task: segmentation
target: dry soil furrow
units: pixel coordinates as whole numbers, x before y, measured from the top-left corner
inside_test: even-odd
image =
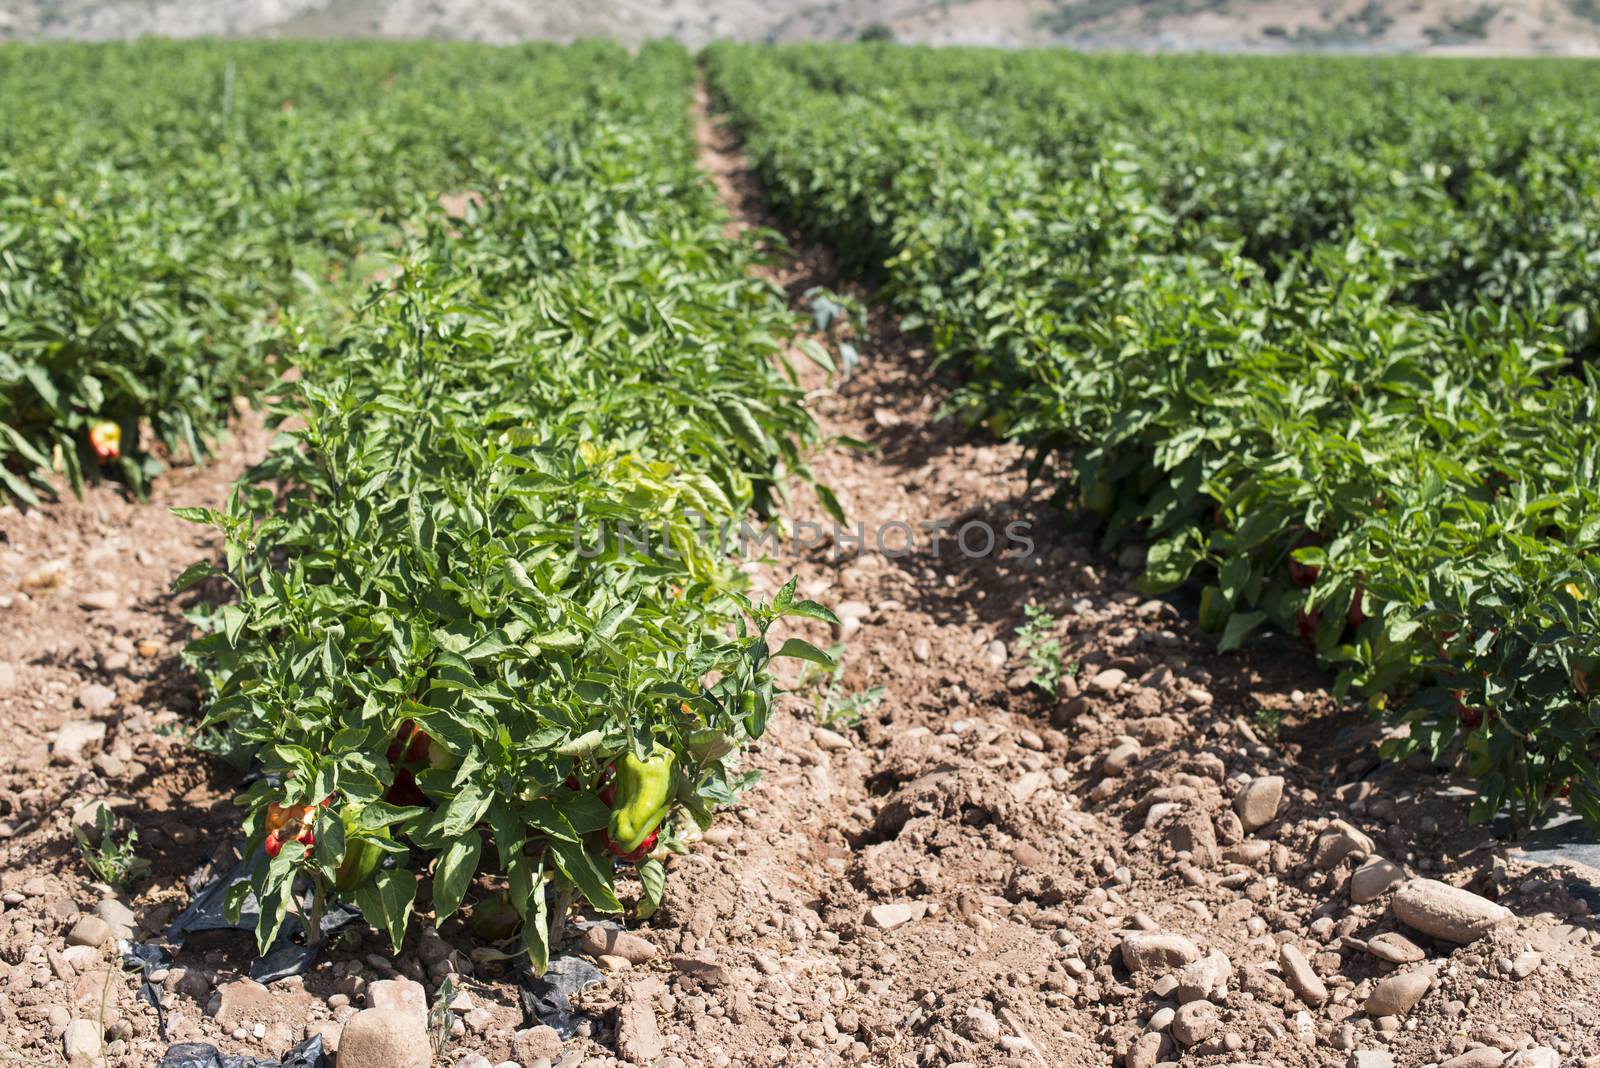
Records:
[[[1600,1053],[1588,1024],[1600,1006],[1594,886],[1580,873],[1508,863],[1500,844],[1463,824],[1465,804],[1436,769],[1381,766],[1372,753],[1379,729],[1326,692],[1326,679],[1293,645],[1266,646],[1247,656],[1219,657],[1172,604],[1135,593],[1136,550],[1111,563],[1024,477],[1022,453],[938,418],[926,354],[875,316],[857,373],[814,401],[826,430],[872,442],[872,452],[831,451],[812,465],[866,532],[866,547],[840,539],[756,572],[764,589],[798,573],[802,592],[832,604],[844,619],[845,694],[884,686],[884,698],[854,725],[819,726],[811,693],[792,700],[755,761],[766,775],[729,823],[672,870],[668,907],[647,934],[674,957],[672,974],[610,984],[594,1006],[653,1006],[669,1055],[685,1065],[866,1063],[891,1065],[1262,1064],[1556,1064]],[[876,551],[873,533],[892,523],[1006,526],[1027,523],[1031,554],[966,556],[953,541],[904,554]],[[703,114],[697,123],[703,161],[740,225],[771,225],[732,137]],[[1501,922],[1463,948],[1405,902],[1433,900],[1438,884],[1412,880],[1441,879],[1475,892],[1463,901]],[[1073,675],[1047,696],[1016,637],[1029,602],[1047,610]],[[824,255],[804,249],[771,274],[795,299],[830,271]],[[831,527],[800,490],[794,519]]]

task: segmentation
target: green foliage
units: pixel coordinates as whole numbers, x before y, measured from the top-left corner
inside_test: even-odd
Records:
[[[271,412],[283,428],[269,456],[237,486],[225,508],[183,513],[222,532],[226,557],[191,568],[178,587],[222,574],[237,600],[196,617],[207,633],[186,651],[211,691],[204,722],[238,763],[255,762],[265,774],[241,797],[248,854],[261,858],[230,906],[252,891],[262,904],[257,939],[267,947],[292,906],[319,915],[328,896],[346,891],[398,948],[417,906],[419,878],[430,878],[433,923],[462,908],[479,873],[505,880],[533,966],[543,969],[575,896],[602,912],[622,911],[618,869],[640,874],[639,914],[654,910],[665,889],[661,866],[608,842],[607,776],[623,753],[674,752],[671,812],[645,850],[679,849],[684,820],[704,825],[750,783],[739,750],[763,732],[776,692],[766,666],[773,657],[826,658],[798,638],[772,649],[767,634],[783,616],[834,617],[787,586],[768,604],[749,600],[740,574],[703,532],[772,506],[781,474],[806,477],[803,451],[817,434],[781,352],[797,324],[778,291],[753,277],[754,243],[725,233],[725,219],[693,157],[688,111],[692,64],[681,48],[585,45],[563,50],[479,50],[399,132],[425,157],[441,145],[494,147],[458,161],[460,188],[476,194],[454,218],[422,195],[397,205],[395,257],[348,315],[290,316],[282,326],[302,375],[275,389]],[[336,876],[355,843],[385,854],[364,883],[342,891]],[[267,826],[291,813],[291,831]]]
[[[138,831],[130,825],[124,838],[118,839],[116,821],[109,805],[98,805],[95,814],[95,831],[92,835],[79,825],[72,828],[84,863],[97,880],[117,888],[124,887],[150,870],[150,861],[137,855]]]
[[[1076,674],[1076,665],[1063,666],[1060,640],[1051,635],[1056,621],[1048,611],[1030,602],[1025,607],[1026,620],[1016,631],[1019,650],[1029,659],[1032,683],[1051,696],[1056,694],[1062,678]]]
[[[399,221],[423,199],[462,188],[475,155],[494,153],[496,124],[515,121],[512,101],[572,91],[586,76],[576,67],[552,73],[540,60],[553,46],[497,50],[437,45],[150,41],[137,45],[0,46],[0,97],[29,104],[0,111],[0,490],[32,504],[53,493],[57,473],[76,491],[87,480],[119,478],[140,491],[170,457],[205,458],[237,398],[254,399],[286,370],[283,358],[295,347],[285,323],[332,315],[366,282],[363,256],[382,255],[399,241]],[[89,449],[88,428],[102,419],[122,426],[122,456],[102,466]],[[472,74],[494,89],[470,96],[464,84]]]
[[[813,690],[813,708],[817,721],[824,726],[852,726],[859,722],[863,714],[877,707],[886,695],[886,688],[880,684],[863,691],[849,691],[842,684],[846,669],[843,644],[837,642],[826,651],[826,660],[808,665],[797,688],[802,690],[809,689]]]
[[[743,129],[746,151],[780,213],[840,251],[965,378],[950,408],[1036,449],[1036,470],[1070,470],[1108,545],[1132,536],[1150,541],[1145,588],[1155,594],[1192,581],[1207,585],[1208,623],[1232,649],[1263,624],[1287,629],[1405,725],[1389,751],[1464,762],[1480,786],[1479,818],[1506,808],[1526,827],[1568,782],[1576,809],[1600,821],[1600,701],[1589,683],[1600,649],[1600,378],[1593,363],[1600,298],[1591,256],[1600,234],[1600,126],[1586,108],[1600,65],[1315,58],[1141,57],[841,46],[764,49],[726,45],[707,53],[715,94]]]

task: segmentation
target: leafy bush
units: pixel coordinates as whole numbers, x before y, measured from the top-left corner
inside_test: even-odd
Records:
[[[510,101],[518,120],[496,126],[497,155],[473,160],[465,179],[480,200],[458,220],[425,203],[404,222],[412,238],[353,318],[318,330],[293,322],[304,378],[285,389],[274,411],[293,426],[221,511],[189,513],[225,532],[226,564],[192,567],[180,586],[223,574],[238,597],[204,620],[212,630],[188,650],[213,689],[204,724],[222,730],[231,756],[266,773],[243,797],[249,851],[262,857],[248,885],[263,903],[257,934],[263,948],[277,935],[298,879],[311,881],[315,912],[331,895],[351,898],[400,946],[426,872],[436,924],[463,907],[479,874],[499,891],[476,909],[475,926],[497,938],[520,926],[522,943],[540,969],[575,894],[600,911],[622,911],[618,870],[638,880],[634,909],[648,916],[665,890],[661,858],[748,784],[738,751],[762,733],[776,694],[766,667],[773,656],[827,657],[799,639],[769,645],[771,626],[786,615],[834,618],[786,587],[768,604],[747,599],[738,573],[698,527],[739,521],[773,494],[780,473],[805,474],[802,450],[816,435],[798,388],[777,365],[782,340],[796,325],[781,296],[749,274],[752,246],[724,234],[724,219],[693,159],[688,121],[689,57],[678,47],[648,47],[633,61],[621,48],[585,46],[540,57],[580,85],[555,108]],[[462,95],[457,122],[486,121]]]
[[[951,407],[1037,449],[1036,470],[1057,466],[1110,544],[1130,536],[1150,540],[1145,589],[1203,583],[1202,620],[1230,649],[1267,621],[1299,636],[1404,725],[1388,751],[1460,759],[1479,784],[1479,819],[1505,808],[1526,828],[1564,788],[1587,818],[1600,821],[1600,701],[1590,680],[1600,647],[1600,507],[1594,475],[1600,456],[1600,376],[1568,351],[1591,352],[1597,293],[1581,247],[1593,246],[1593,151],[1568,152],[1600,135],[1567,74],[1593,85],[1595,65],[1492,67],[1412,61],[1109,57],[856,47],[764,49],[728,45],[708,53],[716,93],[746,133],[746,149],[780,210],[886,283],[883,293],[967,378]],[[1346,88],[1366,82],[1368,104],[1345,108]]]

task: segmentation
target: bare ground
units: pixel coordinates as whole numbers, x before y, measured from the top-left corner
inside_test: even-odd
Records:
[[[191,941],[161,980],[172,1040],[209,1040],[228,1052],[273,1057],[313,1029],[334,1041],[375,980],[401,974],[432,980],[453,970],[466,993],[446,1064],[606,1065],[922,1065],[1387,1064],[1599,1064],[1600,973],[1597,872],[1530,866],[1464,820],[1465,806],[1448,774],[1376,762],[1377,726],[1327,694],[1327,680],[1294,645],[1265,643],[1247,655],[1217,656],[1177,605],[1133,592],[1135,552],[1114,562],[1092,549],[1092,536],[1025,477],[1023,454],[936,415],[941,385],[917,343],[875,317],[856,374],[834,388],[814,381],[813,408],[829,432],[870,441],[873,450],[828,449],[812,465],[869,533],[889,522],[1028,523],[1032,554],[966,556],[952,539],[901,555],[829,545],[750,570],[765,590],[796,573],[803,591],[839,610],[846,653],[839,695],[885,687],[858,724],[819,727],[810,689],[790,699],[752,760],[765,778],[692,852],[670,863],[666,909],[637,931],[651,960],[608,962],[608,980],[582,998],[593,1020],[562,1050],[525,1023],[507,965],[471,957],[475,944],[456,919],[396,957],[370,932],[341,943],[310,975],[262,987],[240,978],[250,956],[244,934]],[[73,814],[87,800],[112,797],[156,867],[124,900],[143,939],[161,930],[192,893],[187,876],[230,858],[234,774],[184,744],[198,692],[173,655],[188,630],[167,581],[215,545],[166,506],[216,502],[265,438],[248,424],[216,464],[171,473],[143,503],[105,491],[29,514],[0,510],[0,722],[14,754],[0,774],[0,1050],[26,1063],[62,1064],[62,1032],[74,1017],[105,1029],[117,1068],[153,1065],[166,1045],[107,946],[67,948],[81,912],[123,916],[86,874],[70,831]],[[1398,880],[1425,877],[1464,887],[1511,910],[1487,935],[1461,947],[1396,920],[1393,887],[1375,866],[1352,878],[1369,854],[1388,859]],[[701,157],[739,226],[769,223],[733,140],[702,113]],[[1048,611],[1074,677],[1052,698],[1036,686],[1015,632],[1030,602]],[[794,298],[832,274],[826,257],[802,245],[770,272]],[[1267,776],[1283,777],[1282,804],[1247,832],[1235,794]],[[1400,972],[1415,975],[1415,1007],[1381,1016],[1364,1011],[1377,984]],[[802,488],[790,518],[830,526]],[[1420,957],[1395,966],[1376,952]]]

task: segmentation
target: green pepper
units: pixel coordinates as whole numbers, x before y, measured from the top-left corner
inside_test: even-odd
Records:
[[[384,852],[371,838],[359,838],[347,842],[344,855],[335,876],[334,887],[338,892],[350,892],[364,885],[371,877],[381,861]]]
[[[1219,633],[1224,630],[1231,614],[1231,608],[1220,587],[1208,586],[1202,589],[1199,612],[1199,623],[1202,631],[1209,633]]]
[[[637,849],[666,816],[674,793],[673,786],[674,752],[656,744],[647,760],[640,760],[630,751],[615,762],[615,800],[609,826],[610,837],[623,853]]]
[[[1102,518],[1109,518],[1116,510],[1117,496],[1115,488],[1104,479],[1096,479],[1082,486],[1080,493],[1080,501],[1085,508],[1093,514]]]

